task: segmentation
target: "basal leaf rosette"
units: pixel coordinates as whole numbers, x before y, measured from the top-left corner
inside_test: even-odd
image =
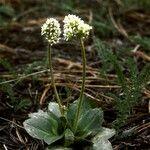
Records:
[[[49,18],[43,25],[41,28],[41,35],[45,36],[45,39],[49,42],[51,46],[58,43],[60,39],[61,31],[59,22],[55,19],[53,18]]]
[[[75,37],[84,39],[88,37],[89,35],[89,33],[92,28],[91,26],[85,23],[82,19],[75,15],[70,15],[70,13],[67,17],[66,15],[63,21],[64,25],[64,32],[63,34],[66,41],[71,40],[69,39],[75,38]]]
[[[61,117],[61,113],[60,113],[58,104],[54,102],[50,102],[48,107],[48,111],[44,112],[45,111],[39,110],[38,112],[30,114],[29,117],[29,119],[25,120],[23,124],[25,129],[29,135],[35,138],[40,140],[44,140],[48,145],[50,145],[59,140],[63,138],[64,135],[63,130],[63,125]]]

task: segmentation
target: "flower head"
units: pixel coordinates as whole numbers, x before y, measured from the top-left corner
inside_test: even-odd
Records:
[[[83,23],[85,22],[78,17],[78,16],[68,14],[70,15],[66,16],[65,17],[63,21],[64,23],[64,35],[63,33],[65,40],[68,40],[74,37],[84,38],[88,37],[89,33],[89,32],[92,28],[91,26],[85,23]]]
[[[43,25],[41,28],[41,35],[44,35],[46,39],[50,44],[51,45],[58,43],[60,39],[61,31],[59,22],[55,19],[54,18],[51,18],[47,19],[47,20]]]

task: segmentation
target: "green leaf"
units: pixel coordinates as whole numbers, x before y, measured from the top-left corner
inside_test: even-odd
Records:
[[[79,100],[77,100],[73,102],[69,107],[67,113],[67,118],[69,127],[72,129],[73,125],[76,112],[77,108],[78,108],[78,104]],[[90,104],[88,99],[84,96],[83,99],[84,97],[81,109],[80,116],[82,116],[85,112],[91,108]]]
[[[78,103],[78,101],[74,101],[69,107],[67,113],[67,118],[69,127],[72,128],[73,126],[73,124],[74,120],[77,107]]]
[[[15,107],[15,110],[24,109],[25,109],[31,106],[32,105],[30,100],[28,99],[21,99]]]
[[[59,107],[59,105],[55,102],[50,102],[48,106],[48,110],[58,117],[61,117],[61,113]]]
[[[150,50],[150,38],[145,36],[142,36],[142,37],[138,35],[134,35],[136,36],[131,36],[130,39],[137,44],[141,44],[139,45],[141,46],[148,51]]]
[[[45,149],[47,150],[72,150],[72,148],[68,148],[60,146],[55,146],[57,147],[49,147]]]
[[[89,109],[88,111],[84,112],[84,113],[79,120],[77,127],[76,135],[78,135],[76,136],[86,137],[90,135],[95,135],[101,128],[103,120],[103,113],[101,109],[100,108],[97,108],[93,109]]]
[[[93,145],[92,150],[113,150],[111,143],[108,141],[108,139],[115,135],[115,130],[114,129],[102,128],[102,130],[92,139]]]
[[[7,16],[12,17],[15,15],[14,9],[6,5],[2,5],[1,7],[0,5],[0,14],[3,14]]]
[[[30,118],[26,120],[23,124],[25,128],[25,129],[28,133],[31,136],[38,139],[43,140],[48,144],[49,144],[49,145],[62,138],[63,136],[63,134],[58,135],[58,126],[59,128],[57,120],[54,120],[56,119],[52,117],[54,116],[46,112],[44,112],[41,110],[40,109],[37,113],[33,113],[29,115]]]
[[[69,129],[66,129],[65,134],[64,132],[65,136],[65,144],[63,145],[68,146],[73,143],[74,143],[74,136],[73,132]]]

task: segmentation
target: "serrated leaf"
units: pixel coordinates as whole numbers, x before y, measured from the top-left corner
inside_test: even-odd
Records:
[[[101,109],[100,108],[96,108],[94,109],[90,109],[83,114],[79,120],[77,127],[77,131],[76,132],[77,136],[86,137],[92,134],[92,135],[97,133],[101,128],[103,120],[103,113]]]
[[[113,150],[112,146],[108,139],[112,137],[113,135],[114,137],[115,131],[114,129],[102,128],[102,130],[92,139],[93,145],[92,150]]]
[[[25,128],[29,135],[33,137],[38,139],[43,140],[48,144],[54,143],[56,141],[62,138],[63,136],[63,134],[59,135],[58,132],[58,124],[57,120],[54,119],[56,118],[54,118],[49,114],[46,112],[42,112],[44,111],[40,110],[36,113],[35,113],[29,115],[30,118],[26,120],[23,124]]]

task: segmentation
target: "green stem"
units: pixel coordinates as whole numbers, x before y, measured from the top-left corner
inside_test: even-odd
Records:
[[[53,71],[52,64],[51,50],[51,47],[49,43],[48,45],[48,56],[49,66],[51,79],[52,87],[53,85],[54,92],[57,102],[58,103],[61,114],[63,115],[63,109],[60,98],[57,91],[54,79]]]
[[[76,131],[76,130],[78,122],[80,115],[82,105],[83,101],[83,97],[85,88],[85,84],[86,72],[86,55],[85,50],[84,43],[82,38],[80,38],[81,49],[82,57],[82,66],[83,64],[82,73],[82,84],[79,100],[78,107],[76,113],[74,122],[73,127],[75,133]]]

